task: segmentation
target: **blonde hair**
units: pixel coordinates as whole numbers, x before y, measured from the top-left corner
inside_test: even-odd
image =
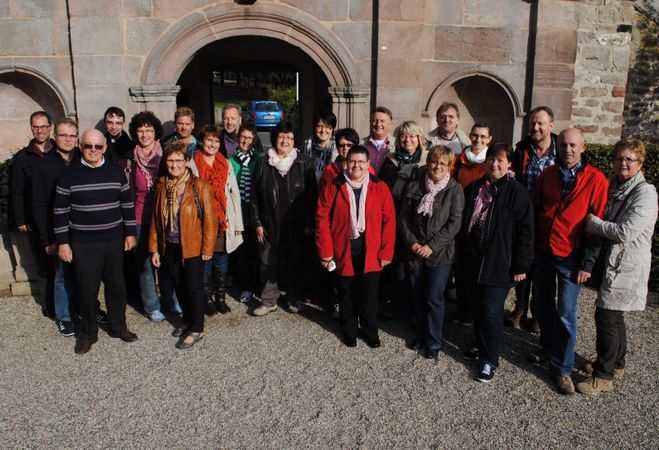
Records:
[[[453,169],[456,160],[455,153],[451,149],[443,145],[436,145],[429,150],[428,155],[426,160],[426,164],[430,164],[434,160],[438,161],[444,157],[448,162],[449,170]]]
[[[426,146],[426,141],[422,127],[414,121],[405,121],[399,126],[397,130],[396,140],[396,144],[399,148],[401,144],[400,140],[402,135],[406,134],[414,136],[417,136],[419,143],[418,149],[424,150]]]
[[[626,149],[629,150],[635,154],[641,164],[643,163],[646,155],[646,151],[643,142],[637,139],[630,138],[626,139],[622,139],[615,143],[612,152],[612,157],[615,158],[618,153]]]

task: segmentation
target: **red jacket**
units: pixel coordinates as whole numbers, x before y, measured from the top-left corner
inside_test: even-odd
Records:
[[[562,184],[558,164],[547,168],[543,171],[539,178],[533,194],[533,200],[536,217],[535,245],[538,250],[548,251],[555,256],[566,257],[573,251],[582,247],[585,221],[586,216],[590,213],[602,218],[607,201],[608,185],[608,180],[601,171],[586,163],[584,168],[577,175],[575,187],[565,198],[561,200],[561,188]]]
[[[349,200],[346,181],[342,174],[336,177],[331,183],[326,184],[320,192],[316,214],[316,244],[320,258],[326,260],[333,258],[337,266],[336,272],[341,276],[354,276],[354,270],[352,265],[350,233],[351,229]],[[365,259],[364,273],[381,271],[380,260],[393,260],[396,231],[396,216],[392,196],[385,183],[373,175],[370,176],[366,201],[366,228],[364,233]]]

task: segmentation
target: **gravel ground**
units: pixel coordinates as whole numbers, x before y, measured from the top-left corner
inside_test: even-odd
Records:
[[[503,359],[492,384],[475,382],[475,366],[460,359],[461,350],[471,343],[471,331],[446,322],[445,345],[438,361],[428,361],[404,346],[410,330],[394,321],[381,321],[383,347],[371,350],[361,340],[353,350],[341,345],[336,335],[337,324],[322,311],[309,305],[298,317],[280,310],[262,318],[248,316],[246,307],[229,299],[233,313],[207,319],[205,337],[191,351],[176,350],[169,323],[154,324],[129,307],[128,326],[140,336],[136,343],[126,344],[102,332],[89,354],[74,355],[74,339],[60,337],[51,321],[44,318],[32,300],[21,298],[0,299],[0,346],[3,362],[0,371],[0,447],[5,448],[330,448],[342,447],[389,448],[568,448],[656,448],[659,437],[659,392],[657,368],[659,309],[655,303],[644,312],[627,314],[629,342],[627,373],[613,391],[593,398],[576,394],[567,398],[556,392],[545,368],[526,364],[523,356],[537,345],[537,337],[523,331],[505,330]],[[582,292],[576,367],[594,356],[593,291]],[[575,381],[585,375],[575,370]]]

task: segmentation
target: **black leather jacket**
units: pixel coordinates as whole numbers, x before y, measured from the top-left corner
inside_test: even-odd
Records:
[[[266,238],[271,245],[283,242],[290,242],[303,236],[305,227],[313,231],[317,198],[317,184],[314,171],[313,159],[299,152],[297,157],[283,181],[278,171],[268,163],[268,155],[263,156],[257,161],[252,178],[251,209],[251,221],[253,227],[263,226],[266,233]],[[280,217],[280,202],[282,197],[288,200],[288,214],[284,217]],[[283,185],[288,190],[283,197],[280,189]]]

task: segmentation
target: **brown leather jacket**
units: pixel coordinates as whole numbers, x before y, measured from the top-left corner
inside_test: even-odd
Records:
[[[182,248],[182,255],[184,259],[200,256],[201,254],[209,256],[214,253],[218,230],[217,214],[212,189],[204,180],[191,176],[185,187],[182,199],[179,206],[180,236]],[[158,182],[154,197],[152,218],[149,236],[149,253],[157,252],[163,255],[165,247],[166,225],[166,218],[163,212],[166,204],[166,177],[161,177]],[[192,182],[196,185],[200,205],[203,212],[203,223],[199,220],[192,190]]]

